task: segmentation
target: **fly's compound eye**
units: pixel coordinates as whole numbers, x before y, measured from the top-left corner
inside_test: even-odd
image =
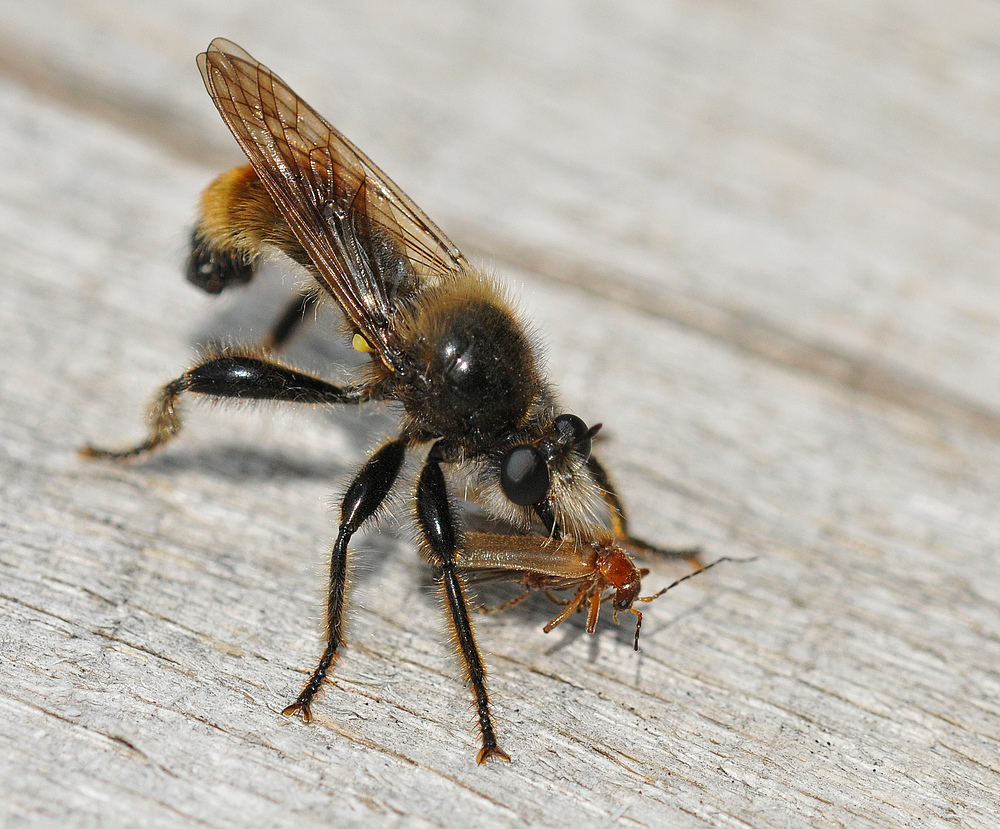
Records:
[[[597,431],[588,427],[581,418],[572,414],[565,414],[557,417],[553,423],[559,440],[572,445],[574,449],[586,462],[589,458],[592,450],[592,435]]]
[[[501,465],[500,483],[505,495],[515,504],[522,506],[531,506],[539,503],[547,496],[550,480],[548,468],[543,454],[533,446],[521,445],[513,448],[504,455]]]

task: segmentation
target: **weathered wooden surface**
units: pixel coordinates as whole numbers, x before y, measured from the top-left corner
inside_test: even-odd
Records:
[[[462,8],[458,4],[192,3],[52,3],[0,3],[0,649],[0,825],[254,825],[995,826],[1000,798],[1000,641],[997,498],[1000,478],[1000,10],[977,2],[660,3]],[[358,538],[346,654],[311,726],[279,716],[313,664],[334,494],[393,422],[387,413],[191,409],[186,437],[150,462],[124,469],[82,462],[73,452],[86,439],[119,444],[139,437],[146,401],[209,336],[252,337],[283,296],[278,273],[245,296],[212,304],[178,277],[186,231],[200,186],[238,155],[203,91],[192,58],[215,34],[231,37],[273,67],[390,172],[458,241],[508,275],[550,345],[549,363],[572,412],[607,425],[601,451],[631,505],[638,531],[663,543],[703,543],[708,555],[758,556],[755,564],[722,566],[648,607],[642,653],[632,653],[630,625],[588,638],[578,623],[544,636],[545,601],[477,621],[508,764],[476,768],[471,714],[427,572],[414,555],[403,498],[383,531]],[[323,335],[330,318],[293,348],[291,358],[334,375],[347,352]],[[652,564],[651,590],[680,574],[676,565]]]

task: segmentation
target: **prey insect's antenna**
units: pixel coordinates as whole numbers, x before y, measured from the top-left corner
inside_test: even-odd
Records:
[[[650,596],[637,598],[640,602],[652,602],[680,584],[706,571],[723,562],[736,562],[749,563],[757,560],[756,556],[748,558],[737,558],[724,556],[678,579]],[[642,613],[631,606],[629,611],[636,615],[637,619],[634,641],[634,650],[639,651],[639,638],[642,621]],[[618,620],[615,611],[615,620]]]

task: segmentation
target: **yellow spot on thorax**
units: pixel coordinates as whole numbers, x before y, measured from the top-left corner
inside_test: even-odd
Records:
[[[369,353],[374,351],[374,350],[368,341],[361,334],[355,333],[352,340],[352,345],[355,350],[362,353]]]

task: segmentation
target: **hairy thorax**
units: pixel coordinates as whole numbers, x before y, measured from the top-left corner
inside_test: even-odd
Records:
[[[471,449],[523,424],[539,394],[540,384],[533,346],[505,299],[488,280],[466,278],[438,285],[426,292],[405,326],[406,377],[399,388],[413,431],[423,437],[454,436]]]

